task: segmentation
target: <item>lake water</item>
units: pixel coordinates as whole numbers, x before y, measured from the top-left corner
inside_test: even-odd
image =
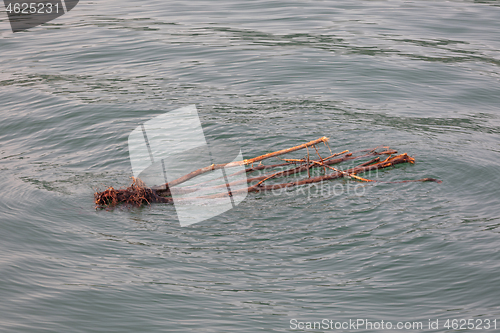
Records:
[[[423,331],[445,331],[446,319],[500,320],[500,195],[498,178],[500,159],[500,10],[499,1],[357,1],[283,0],[159,1],[82,1],[69,13],[49,23],[13,34],[4,11],[0,15],[0,187],[0,332],[323,332],[327,329],[294,329],[294,322],[368,320],[372,322],[423,322]],[[127,144],[128,134],[141,123],[166,111],[196,103],[209,140],[238,144],[247,158],[328,136],[333,151],[354,150],[386,145],[413,156],[418,162],[365,176],[390,181],[436,177],[444,183],[362,184],[362,191],[323,196],[291,191],[284,195],[250,194],[237,208],[202,223],[181,228],[172,205],[155,205],[138,209],[94,210],[93,189],[128,186],[132,175]],[[399,331],[362,327],[359,332]],[[439,329],[428,329],[428,320],[439,321]],[[330,183],[348,185],[344,179]]]

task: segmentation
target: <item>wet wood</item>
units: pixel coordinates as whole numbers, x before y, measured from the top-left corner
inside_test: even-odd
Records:
[[[251,159],[247,159],[240,161],[232,162],[224,164],[213,164],[209,166],[196,170],[185,175],[166,184],[165,188],[175,186],[185,182],[195,177],[213,170],[221,169],[227,167],[227,168],[245,165],[250,165],[257,162],[263,161],[263,160],[278,156],[299,150],[303,149],[308,147],[322,142],[326,143],[329,139],[325,137],[321,137],[321,138],[293,147],[262,155]]]
[[[389,157],[384,161],[372,163],[378,159],[375,159],[344,171],[339,171],[326,175],[308,178],[293,182],[268,185],[264,185],[260,182],[245,189],[242,189],[232,192],[231,195],[243,194],[247,192],[254,192],[271,191],[298,186],[307,185],[309,184],[332,180],[370,171],[380,169],[386,168],[403,163],[415,163],[415,159],[405,154],[398,155],[393,157]],[[231,194],[225,193],[203,196],[192,198],[179,199],[182,201],[190,201],[204,199],[211,199],[227,197]],[[413,180],[415,182],[425,182],[430,181],[440,183],[442,181],[432,178],[423,178],[425,179]],[[409,181],[401,181],[405,183]]]
[[[441,183],[439,179],[429,178],[388,182],[363,178],[358,175],[369,171],[391,167],[403,163],[415,163],[415,159],[405,154],[394,155],[398,152],[386,146],[384,151],[377,152],[378,147],[374,149],[361,150],[354,153],[365,153],[356,156],[346,150],[340,153],[334,154],[330,152],[330,156],[323,158],[315,145],[322,142],[327,145],[328,138],[324,137],[293,147],[262,155],[251,159],[223,164],[212,165],[192,172],[169,183],[149,188],[138,179],[133,179],[132,185],[125,189],[115,189],[111,187],[102,192],[95,192],[95,199],[96,207],[109,207],[122,203],[137,206],[154,203],[173,203],[172,193],[177,194],[188,194],[193,193],[193,197],[175,199],[182,201],[194,201],[202,199],[220,198],[250,192],[270,191],[332,180],[347,177],[366,182],[400,183],[415,182],[425,182],[429,181]],[[284,159],[285,163],[253,166],[244,170],[235,173],[230,176],[262,170],[273,169],[281,167],[291,167],[291,168],[268,174],[243,179],[220,185],[210,186],[211,180],[196,185],[179,188],[174,186],[207,172],[226,167],[249,165],[267,159],[299,150],[304,148],[308,150],[305,159]],[[236,191],[196,197],[196,191],[202,189],[215,189],[232,186],[244,183],[250,184],[254,182],[258,182]],[[301,173],[307,171],[307,177],[296,181],[273,184],[264,184],[269,180]],[[347,161],[370,157],[374,158],[357,166],[344,170],[338,169],[330,166]],[[322,168],[325,174],[311,177],[310,168]],[[310,159],[309,150],[310,146],[314,147],[319,158],[318,160]],[[381,155],[389,155],[382,162],[380,158]],[[326,170],[333,171],[326,175]]]
[[[271,174],[267,174],[263,175],[240,180],[229,182],[227,185],[225,184],[214,186],[208,188],[222,188],[228,185],[230,186],[239,185],[246,182],[248,183],[270,179],[269,177],[276,178],[285,177],[306,171],[309,168],[315,167],[315,162],[319,162],[313,159],[311,164],[307,165],[303,164],[290,169]],[[211,181],[207,181],[202,183],[182,188],[173,188],[164,189],[160,187],[154,188],[160,196],[171,196],[173,191],[174,194],[189,194],[198,191],[203,185],[207,186]],[[388,150],[380,152],[373,152],[359,156],[349,156],[322,162],[326,165],[331,165],[338,164],[345,161],[369,157],[377,155],[390,155],[398,152],[395,150]],[[286,163],[282,164],[277,164],[273,167],[278,167],[294,165],[297,163]],[[380,160],[380,158],[378,157],[365,163],[370,164]],[[239,174],[240,172],[229,175],[232,176]],[[305,161],[296,159],[294,162],[300,161],[304,162]],[[254,171],[257,169],[253,169],[250,171]],[[265,169],[262,168],[258,170]]]
[[[325,165],[332,165],[339,164],[343,162],[380,155],[388,155],[397,154],[396,150],[389,149],[381,152],[377,152],[372,150],[369,153],[358,156],[354,156],[350,153],[344,157],[328,160],[326,160],[328,157],[323,160]],[[305,160],[301,159],[295,159],[291,162],[271,165],[260,165],[252,168],[248,168],[244,171],[234,173],[228,176],[234,176],[245,172],[249,173],[262,170],[287,166],[295,165],[299,163],[305,163]],[[276,177],[284,177],[299,173],[306,171],[308,167],[304,164],[303,164],[291,169],[282,171],[282,173]],[[168,184],[164,184],[160,186],[152,187],[152,189],[156,190],[158,194],[165,196],[171,195],[171,190],[168,186]],[[253,177],[247,179],[246,182],[260,181],[271,175],[270,174]],[[194,192],[198,189],[191,189],[187,188],[176,190],[178,194],[184,194]],[[234,181],[229,183],[230,186],[240,184],[245,182],[245,180],[240,180],[238,181]],[[194,187],[208,184],[212,181],[207,181],[192,186]],[[359,152],[365,152],[370,150],[364,150]],[[339,156],[335,154],[331,156]],[[310,165],[309,168],[313,166]],[[220,187],[226,186],[224,185]]]

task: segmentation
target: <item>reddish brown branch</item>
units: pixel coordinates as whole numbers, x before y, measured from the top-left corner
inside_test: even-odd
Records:
[[[171,195],[169,186],[177,185],[206,172],[228,166],[245,165],[305,148],[308,150],[306,158],[299,160],[290,160],[286,163],[267,166],[261,165],[232,174],[246,173],[271,168],[286,166],[299,162],[303,164],[290,169],[264,175],[236,181],[230,183],[205,188],[216,188],[257,181],[258,183],[233,192],[186,198],[175,200],[188,201],[224,197],[241,193],[266,191],[310,184],[345,177],[350,177],[365,181],[373,181],[356,176],[356,174],[389,167],[402,163],[415,163],[414,159],[406,154],[391,156],[398,153],[394,149],[376,153],[375,149],[359,151],[368,153],[358,156],[353,156],[353,152],[339,158],[333,159],[333,157],[346,153],[347,151],[322,158],[315,145],[320,142],[327,144],[327,138],[324,137],[298,146],[259,156],[255,158],[231,163],[214,165],[194,171],[188,174],[160,187],[147,188],[143,183],[136,179],[129,188],[116,190],[111,187],[102,192],[95,192],[95,199],[96,207],[107,207],[122,203],[138,206],[153,203],[173,203],[173,198],[163,196]],[[377,157],[352,168],[345,170],[336,169],[329,166],[343,162],[382,154],[389,155],[383,162]],[[292,175],[304,171],[308,171],[308,178],[292,182],[267,185],[262,184],[267,180]],[[309,169],[313,167],[328,168],[335,171],[329,174],[311,177]],[[185,194],[195,192],[200,189],[201,184],[180,188],[173,188],[174,193]],[[388,183],[398,183],[432,181],[440,183],[442,181],[432,178],[426,178],[418,180],[408,180]],[[309,146],[314,146],[320,160],[309,160]]]
[[[304,185],[329,180],[345,177],[347,173],[348,174],[357,174],[362,173],[373,170],[385,168],[396,165],[402,163],[408,162],[413,164],[415,160],[409,156],[405,153],[388,159],[388,160],[365,166],[360,166],[349,169],[342,172],[335,172],[327,175],[319,176],[301,180],[299,181],[280,184],[253,186],[249,187],[248,190],[249,192],[260,191],[266,191],[279,189],[289,187]]]
[[[405,153],[397,156],[387,158],[385,161],[380,162],[376,159],[366,162],[356,167],[343,171],[336,172],[326,175],[308,178],[293,182],[278,184],[264,185],[260,182],[245,189],[242,189],[232,192],[232,195],[238,194],[242,194],[246,192],[254,192],[278,190],[279,189],[303,185],[341,178],[346,176],[353,175],[379,169],[386,168],[403,163],[410,163],[412,164],[416,161]],[[211,195],[194,198],[190,198],[180,199],[187,201],[203,199],[207,199],[220,198],[228,196],[227,192],[218,194]],[[420,182],[427,181],[432,181],[440,183],[441,181],[431,178],[423,178],[425,179],[415,180]]]
[[[178,185],[187,181],[195,177],[208,172],[214,170],[220,169],[226,167],[226,168],[245,165],[250,165],[254,163],[262,161],[262,160],[282,155],[288,153],[303,149],[318,143],[323,142],[327,142],[329,138],[323,137],[294,147],[293,147],[262,155],[254,158],[250,159],[223,164],[213,164],[209,166],[196,170],[185,175],[168,183],[166,187],[172,187]]]
[[[351,153],[339,158],[327,160],[327,159],[338,155],[334,154],[327,158],[323,159],[325,165],[332,165],[341,163],[346,161],[359,159],[373,156],[397,154],[397,150],[389,150],[378,152],[371,150],[373,152],[358,156],[352,156],[352,153]],[[228,176],[234,176],[245,172],[248,173],[273,168],[293,165],[294,163],[281,163],[283,164],[265,165],[261,165],[237,172]],[[275,177],[284,177],[305,171],[314,165],[307,166],[304,164],[288,170],[283,171]],[[171,191],[167,183],[160,186],[152,187],[152,189],[156,190],[158,194],[165,196],[171,195]],[[240,180],[229,183],[230,186],[246,182],[261,181],[272,174],[265,174],[265,175],[253,177],[246,180]],[[194,189],[189,189],[190,187],[176,190],[180,194],[190,193],[196,191],[198,186],[209,183],[214,180],[210,180],[199,184],[193,185]],[[306,162],[303,160],[296,160],[303,163]],[[370,150],[362,150],[366,152]]]
[[[271,174],[267,174],[246,179],[239,180],[228,183],[229,186],[239,185],[246,182],[249,183],[256,181],[257,182],[274,178],[284,177],[303,172],[311,168],[315,167],[316,160],[311,160],[309,165],[303,165],[290,169]],[[169,189],[154,188],[159,195],[166,196],[171,196],[172,191],[176,194],[189,194],[198,191],[203,183],[182,188],[175,188]],[[324,162],[325,165],[339,164],[344,161],[357,159],[377,155],[386,154],[390,155],[398,152],[394,150],[388,150],[390,151],[378,152],[380,153],[375,152],[356,157],[348,156]],[[378,157],[370,161],[364,163],[361,165],[375,163],[381,159]],[[209,188],[221,188],[226,187],[226,184],[220,184]],[[286,163],[282,166],[289,165],[291,163]]]

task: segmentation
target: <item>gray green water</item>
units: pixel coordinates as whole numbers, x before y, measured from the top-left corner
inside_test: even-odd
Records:
[[[13,35],[4,12],[0,16],[0,332],[290,332],[290,319],[305,321],[363,319],[394,322],[440,320],[440,332],[446,319],[498,319],[500,328],[499,180],[500,148],[500,8],[498,1],[225,1],[82,1],[69,14],[43,26]],[[190,104],[198,105],[208,139],[237,142],[247,158],[328,135],[335,151],[387,145],[416,157],[417,163],[378,173],[378,179],[391,180],[437,177],[444,183],[367,184],[362,195],[351,193],[324,197],[320,196],[251,194],[237,208],[204,222],[181,229],[172,206],[160,205],[130,210],[94,211],[93,188],[128,185],[132,176],[127,145],[128,134],[139,124],[171,109]]]

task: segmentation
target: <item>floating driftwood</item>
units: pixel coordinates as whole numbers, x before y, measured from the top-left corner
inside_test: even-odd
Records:
[[[213,164],[189,173],[168,183],[156,186],[148,187],[140,180],[135,178],[130,186],[124,189],[116,189],[109,187],[104,191],[95,193],[95,203],[97,208],[111,207],[121,203],[137,206],[154,203],[174,203],[173,194],[185,194],[196,193],[200,188],[207,189],[215,189],[226,186],[229,190],[232,186],[247,182],[246,187],[233,191],[201,196],[186,197],[181,200],[211,199],[232,196],[240,193],[268,191],[287,188],[343,178],[349,178],[364,182],[382,182],[377,180],[363,178],[357,175],[374,170],[387,168],[404,163],[414,164],[416,160],[405,153],[401,154],[387,147],[380,147],[352,152],[346,150],[333,154],[328,145],[328,138],[324,137],[293,147],[273,152],[249,159],[223,164]],[[211,171],[234,166],[249,166],[244,170],[231,174],[245,173],[250,176],[252,172],[282,168],[286,168],[276,172],[250,177],[220,185],[214,185],[207,181],[194,185],[182,187],[177,186]],[[263,160],[273,158],[303,149],[307,149],[307,155],[300,159],[281,159],[282,163],[267,165],[262,164]],[[345,171],[331,166],[344,162],[357,160],[371,158],[371,159]],[[274,184],[264,184],[272,179],[287,177],[293,175],[297,176],[307,171],[307,177],[292,181]],[[395,182],[384,182],[385,183],[426,182],[428,181],[442,183],[439,179],[429,178],[414,180],[406,180]],[[318,149],[318,144],[323,144],[329,149],[329,155],[323,158]],[[320,176],[311,176],[311,169],[323,171]],[[313,148],[318,158],[312,159],[308,148]],[[260,164],[254,166],[255,162]],[[380,156],[384,156],[383,161]]]

